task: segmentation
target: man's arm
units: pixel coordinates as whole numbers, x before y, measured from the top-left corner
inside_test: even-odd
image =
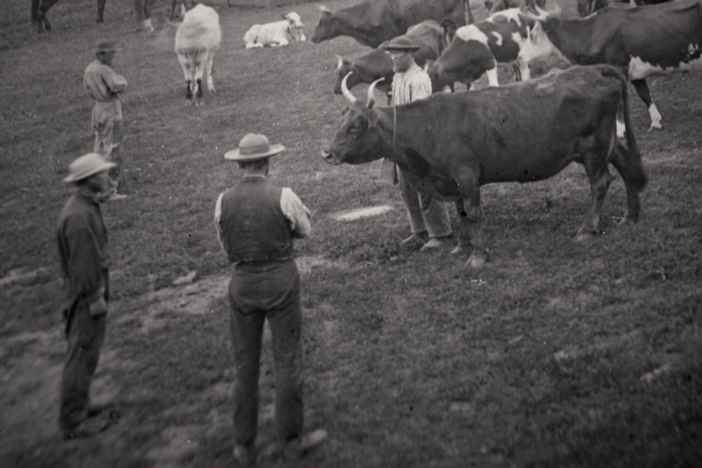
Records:
[[[421,71],[416,73],[412,76],[409,84],[410,86],[412,101],[425,98],[432,94],[432,87],[430,78],[426,72]]]
[[[125,78],[115,73],[110,67],[104,66],[102,70],[101,76],[109,91],[114,94],[119,94],[125,92],[127,88],[127,82]]]
[[[224,193],[219,195],[216,203],[214,215],[214,222],[216,229],[218,240],[222,249],[225,250],[224,245],[222,241],[222,234],[223,234],[220,222],[221,216],[221,209],[222,201]]]
[[[290,188],[283,188],[282,190],[280,203],[281,209],[286,217],[290,222],[291,230],[293,237],[300,238],[305,238],[311,233],[311,226],[309,218],[311,215],[310,211]]]
[[[68,254],[68,266],[71,289],[75,297],[83,297],[88,300],[92,314],[97,315],[107,312],[107,307],[104,298],[103,269],[94,235],[86,228],[79,228],[67,236]]]

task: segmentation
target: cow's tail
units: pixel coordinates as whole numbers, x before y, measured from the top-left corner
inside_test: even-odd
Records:
[[[628,182],[635,185],[642,190],[648,180],[643,169],[641,154],[632,127],[630,115],[628,87],[628,78],[618,69],[608,65],[601,65],[601,72],[603,76],[619,80],[621,84],[622,94],[622,103],[628,158],[629,178]]]
[[[34,24],[36,24],[38,20],[38,13],[39,7],[41,0],[32,0],[31,3],[31,10],[30,14],[31,22]]]

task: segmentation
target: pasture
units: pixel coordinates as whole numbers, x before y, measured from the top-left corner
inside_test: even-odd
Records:
[[[228,327],[227,260],[216,239],[212,217],[217,194],[234,185],[242,173],[222,156],[249,132],[263,133],[288,149],[272,160],[271,182],[292,188],[312,211],[312,237],[295,243],[303,287],[306,429],[325,428],[331,438],[298,466],[341,467],[700,467],[702,456],[702,73],[649,79],[665,129],[648,133],[649,114],[630,85],[633,121],[649,182],[642,195],[641,223],[620,228],[611,220],[625,211],[624,185],[616,170],[604,208],[600,236],[581,245],[571,241],[589,206],[589,186],[583,168],[573,165],[551,180],[529,184],[505,184],[482,187],[482,200],[491,259],[482,270],[469,270],[446,249],[426,252],[400,250],[399,243],[410,231],[398,188],[377,182],[378,164],[332,167],[318,155],[335,133],[346,98],[333,94],[335,55],[356,56],[368,51],[347,36],[319,44],[295,43],[284,49],[245,50],[242,37],[251,24],[275,21],[291,10],[300,14],[309,39],[320,16],[313,2],[269,10],[227,8],[224,0],[216,4],[224,38],[214,61],[216,94],[205,93],[205,106],[185,107],[185,84],[173,47],[175,28],[165,24],[171,2],[160,1],[153,11],[154,33],[137,33],[130,1],[108,0],[103,27],[94,23],[94,0],[62,0],[49,13],[54,32],[39,35],[30,27],[28,0],[3,0],[0,42],[0,467],[232,467],[232,383],[235,378]],[[93,59],[92,46],[101,38],[114,38],[120,47],[112,65],[130,84],[124,99],[124,191],[130,197],[103,206],[114,263],[111,274],[112,293],[106,338],[92,391],[95,401],[113,401],[120,417],[117,425],[90,440],[63,442],[57,429],[58,387],[66,343],[57,304],[60,282],[54,230],[59,211],[71,192],[61,181],[71,160],[92,150],[91,103],[82,88],[82,72]],[[262,448],[274,438],[272,356],[267,332],[261,376],[261,414],[258,441]],[[341,211],[386,204],[394,208],[381,216],[339,222],[331,216]],[[532,67],[535,77],[562,61],[555,60]],[[172,281],[196,270],[196,281],[176,286]],[[574,14],[575,0],[558,0],[565,11]],[[333,9],[357,3],[344,0],[325,3]],[[353,93],[363,99],[367,87],[359,86]],[[451,208],[454,233],[459,219]],[[511,80],[504,68],[500,83]],[[277,466],[264,459],[259,466]]]

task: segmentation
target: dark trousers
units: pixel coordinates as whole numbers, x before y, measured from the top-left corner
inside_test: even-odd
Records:
[[[84,299],[78,299],[68,312],[66,330],[68,342],[68,349],[61,384],[59,425],[64,432],[69,432],[76,429],[87,416],[87,408],[89,401],[89,390],[91,382],[97,367],[101,346],[104,340],[106,315],[94,316],[90,314],[88,301]]]
[[[234,419],[235,443],[253,447],[257,431],[259,391],[258,386],[261,348],[264,323],[267,317],[271,329],[276,379],[276,417],[281,439],[285,441],[297,437],[301,434],[304,423],[302,362],[300,277],[294,261],[290,261],[233,267],[229,293],[232,307],[230,325],[237,375],[234,392]]]

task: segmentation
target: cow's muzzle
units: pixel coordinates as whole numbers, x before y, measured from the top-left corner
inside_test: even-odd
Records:
[[[332,153],[326,150],[322,150],[321,149],[320,154],[326,163],[333,165],[339,165],[339,162],[335,160]]]

